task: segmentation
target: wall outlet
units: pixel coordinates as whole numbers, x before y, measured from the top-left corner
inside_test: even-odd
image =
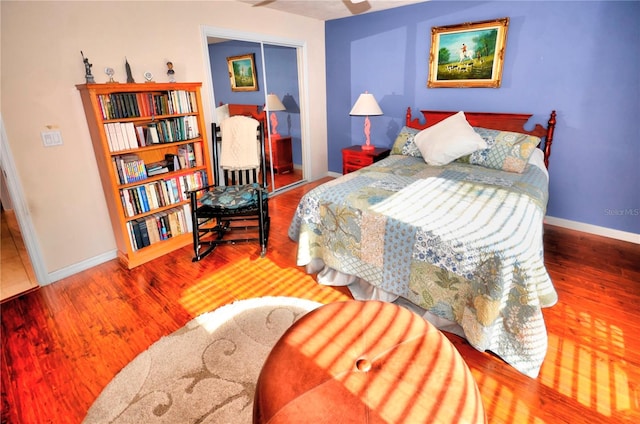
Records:
[[[62,137],[60,131],[42,131],[41,134],[44,146],[47,147],[62,145],[63,143]]]

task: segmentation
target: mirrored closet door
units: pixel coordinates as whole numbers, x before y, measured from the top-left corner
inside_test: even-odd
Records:
[[[228,108],[230,114],[250,114],[260,118],[265,125],[265,145],[270,172],[269,178],[271,191],[277,191],[304,181],[302,119],[300,102],[301,80],[299,75],[298,48],[290,46],[225,36],[210,30],[207,34],[207,41],[213,93],[216,107],[223,106]],[[236,72],[233,76],[234,64]]]

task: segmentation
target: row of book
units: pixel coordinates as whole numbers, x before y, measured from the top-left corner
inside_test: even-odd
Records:
[[[171,91],[159,93],[115,93],[98,95],[98,101],[103,119],[117,119],[139,117],[151,117],[159,115],[164,115],[194,113],[198,113],[196,93],[183,90],[171,90]]]
[[[128,184],[138,182],[160,174],[186,169],[203,166],[204,161],[201,142],[196,142],[182,145],[177,147],[177,154],[165,154],[165,159],[147,164],[138,155],[133,153],[113,156],[112,162],[120,184]]]
[[[193,115],[161,120],[156,122],[159,143],[168,143],[177,141],[181,141],[193,139],[200,136],[198,126],[197,117]]]
[[[134,124],[133,122],[118,122],[104,123],[104,129],[110,152],[116,152],[124,150],[129,150],[156,144],[190,140],[199,137],[198,121],[196,116],[191,115],[150,122]]]
[[[189,233],[193,230],[191,219],[190,204],[184,204],[184,205],[127,222],[127,229],[131,245],[135,251],[153,244],[182,234]]]
[[[190,199],[185,193],[188,190],[198,189],[208,185],[207,175],[205,171],[196,171],[196,172],[156,181],[120,190],[121,201],[127,217],[131,217],[157,209],[179,203]]]

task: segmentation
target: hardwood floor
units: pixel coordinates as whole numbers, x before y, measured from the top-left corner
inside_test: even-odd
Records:
[[[15,211],[2,209],[0,216],[1,229],[0,230],[1,239],[0,278],[0,303],[26,292],[36,289],[38,285],[32,266],[21,235],[19,226],[15,215]]]
[[[288,239],[286,232],[298,200],[314,183],[295,188],[271,199],[272,230],[267,258],[259,259],[256,245],[223,246],[200,263],[191,263],[191,249],[185,248],[128,272],[114,260],[4,303],[1,307],[1,338],[2,423],[78,423],[104,387],[122,367],[160,338],[179,328],[194,317],[237,299],[262,296],[296,296],[326,303],[351,298],[343,291],[318,285],[303,269],[295,266],[296,244]],[[551,226],[545,226],[545,260],[560,297],[559,304],[544,310],[549,337],[549,351],[538,379],[527,378],[490,353],[478,352],[460,337],[446,333],[468,364],[478,384],[490,423],[573,423],[640,422],[640,246]]]

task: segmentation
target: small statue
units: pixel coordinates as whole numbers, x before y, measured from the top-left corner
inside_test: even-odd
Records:
[[[105,69],[105,73],[109,78],[108,84],[109,83],[116,83],[116,82],[113,77],[115,73],[114,69],[110,67],[106,67]]]
[[[91,73],[91,68],[93,65],[89,62],[88,58],[84,57],[84,55],[82,51],[81,52],[81,53],[85,67],[85,75],[86,83],[95,83],[94,77]]]
[[[127,83],[135,83],[135,81],[132,75],[131,67],[130,66],[125,56],[125,66],[127,77]]]
[[[173,68],[173,63],[170,61],[166,63],[167,67],[168,67],[167,74],[169,78],[169,82],[175,82],[175,72]]]

